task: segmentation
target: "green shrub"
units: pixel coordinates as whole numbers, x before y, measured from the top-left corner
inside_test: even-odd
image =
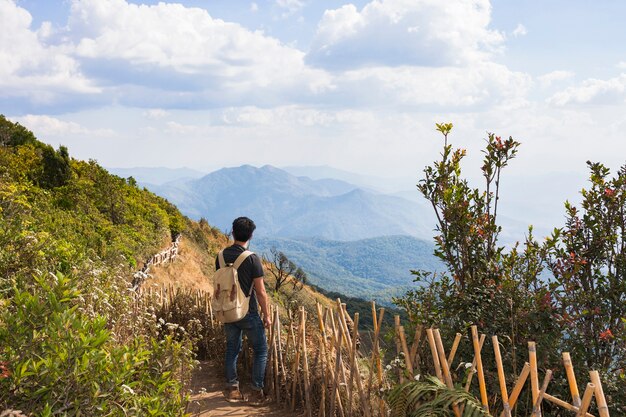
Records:
[[[28,290],[16,288],[0,316],[0,356],[7,365],[9,377],[0,379],[0,406],[18,408],[41,416],[58,414],[69,415],[111,416],[136,415],[170,416],[181,415],[185,400],[179,378],[181,364],[189,354],[184,352],[184,345],[176,341],[169,335],[160,340],[140,334],[123,344],[117,343],[114,335],[108,328],[108,317],[101,315],[88,316],[79,309],[83,295],[69,278],[60,274],[36,277],[35,285]]]

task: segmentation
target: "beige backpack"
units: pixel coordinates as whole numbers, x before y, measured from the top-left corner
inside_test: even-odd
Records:
[[[254,283],[251,283],[251,287],[248,295],[245,294],[241,288],[238,278],[238,269],[241,265],[253,252],[247,250],[241,253],[237,258],[234,263],[230,264],[225,263],[222,249],[218,255],[219,269],[214,273],[213,280],[214,292],[212,302],[212,308],[217,320],[222,323],[230,323],[238,321],[245,317],[248,312],[249,308],[250,297],[254,288]]]

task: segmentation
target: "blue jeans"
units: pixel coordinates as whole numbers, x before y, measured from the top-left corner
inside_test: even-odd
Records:
[[[237,373],[237,359],[242,347],[242,332],[245,332],[247,338],[252,347],[253,351],[252,388],[256,390],[262,390],[264,385],[264,381],[268,350],[264,326],[258,312],[249,312],[244,318],[237,322],[224,324],[226,339],[225,370],[226,378],[228,386],[233,387],[238,387],[239,383]]]

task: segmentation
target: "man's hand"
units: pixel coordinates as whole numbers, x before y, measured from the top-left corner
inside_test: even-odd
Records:
[[[270,328],[272,323],[271,324],[271,320],[268,315],[264,315],[263,320],[264,327],[269,329]]]

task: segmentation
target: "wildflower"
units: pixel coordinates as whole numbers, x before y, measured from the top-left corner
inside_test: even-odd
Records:
[[[11,372],[8,368],[8,362],[4,361],[5,362],[0,362],[0,379],[2,379],[7,378],[11,376]]]
[[[616,191],[609,188],[605,188],[604,192],[605,196],[609,197],[613,197]]]
[[[387,366],[386,364],[386,370],[389,371],[393,368],[392,367],[389,363]]]
[[[472,364],[468,362],[469,363],[465,363],[465,368],[468,369],[472,367]]]
[[[121,387],[125,392],[130,394],[133,395],[135,394],[134,390],[132,388],[125,384],[122,384]]]
[[[419,381],[421,376],[422,375],[418,374],[414,376],[414,380],[417,381]]]
[[[599,338],[602,340],[607,341],[612,338],[614,337],[610,329],[606,329],[605,331],[601,332]]]

